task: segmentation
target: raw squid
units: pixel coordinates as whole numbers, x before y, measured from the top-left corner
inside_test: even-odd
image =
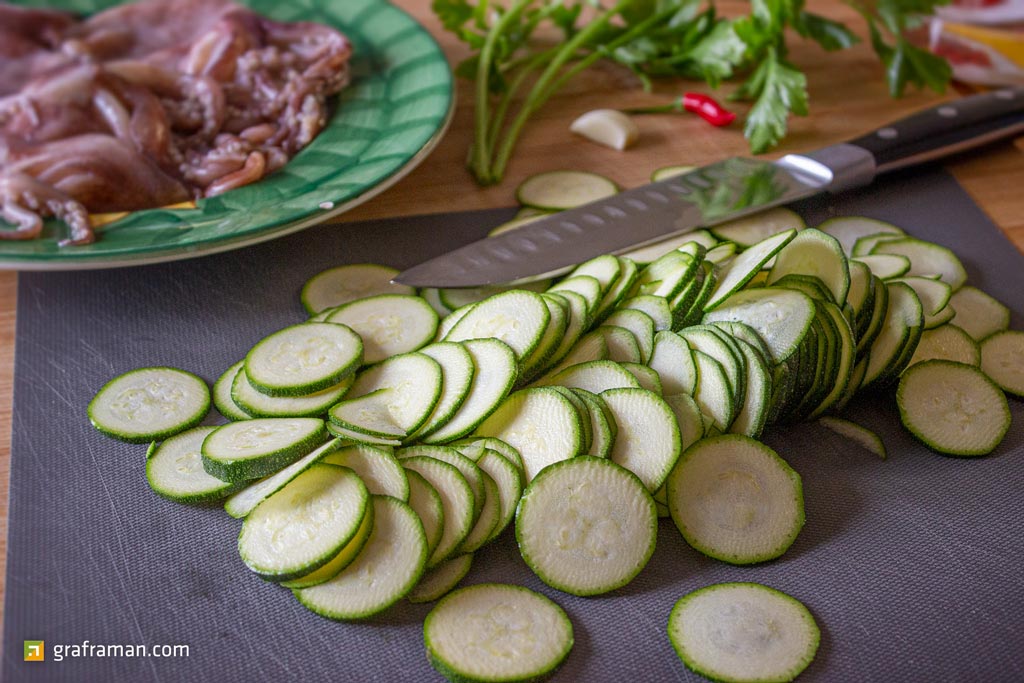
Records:
[[[63,13],[19,8],[0,3],[0,216],[14,228],[0,228],[0,239],[32,239],[40,235],[44,217],[55,217],[67,223],[68,235],[60,244],[86,244],[95,239],[87,213],[149,208],[222,193],[256,181],[278,169],[322,131],[327,119],[327,99],[347,85],[351,43],[333,28],[306,22],[286,24],[270,20],[227,0],[145,0],[111,9],[80,22]]]

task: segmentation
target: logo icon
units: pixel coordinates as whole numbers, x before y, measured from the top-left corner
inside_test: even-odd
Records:
[[[24,661],[44,661],[44,641],[24,640]]]

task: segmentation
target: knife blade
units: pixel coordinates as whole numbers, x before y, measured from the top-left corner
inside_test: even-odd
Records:
[[[1024,89],[1020,86],[963,98],[923,110],[851,141],[826,147],[809,153],[787,155],[775,162],[738,158],[729,159],[531,222],[520,228],[480,240],[406,270],[394,278],[394,282],[419,287],[475,287],[557,275],[589,259],[607,253],[620,253],[703,227],[709,227],[825,192],[838,192],[870,183],[879,174],[941,158],[1024,132]]]

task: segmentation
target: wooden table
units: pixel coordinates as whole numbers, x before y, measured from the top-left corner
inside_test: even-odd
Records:
[[[344,217],[353,220],[514,205],[513,191],[520,180],[536,172],[564,167],[592,170],[606,175],[627,187],[645,182],[654,168],[675,164],[705,164],[725,157],[749,153],[740,128],[714,129],[692,115],[644,117],[640,122],[642,133],[639,144],[622,154],[570,136],[567,125],[580,113],[599,107],[625,107],[666,102],[684,89],[681,83],[661,83],[654,94],[644,94],[630,75],[612,67],[598,67],[578,78],[549,103],[527,130],[503,183],[483,190],[475,185],[463,164],[471,134],[472,114],[469,86],[460,81],[457,113],[444,141],[420,167],[388,191]],[[809,150],[846,139],[939,100],[938,96],[913,92],[900,101],[888,98],[880,64],[864,43],[842,53],[825,55],[813,45],[795,43],[791,59],[808,73],[812,115],[792,121],[789,138],[773,155]],[[1020,249],[1024,244],[1024,153],[1010,143],[956,161],[949,166],[966,189]],[[0,600],[4,591],[7,529],[7,488],[9,471],[16,290],[16,274],[6,271],[0,274]],[[442,30],[429,9],[429,0],[394,0],[424,24],[437,37],[453,64],[467,56],[463,47]],[[864,36],[863,26],[851,10],[836,0],[820,0],[814,10],[852,25]],[[743,9],[744,2],[719,2],[726,12]]]

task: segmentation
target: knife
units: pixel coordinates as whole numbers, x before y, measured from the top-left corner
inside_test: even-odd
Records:
[[[834,193],[868,184],[878,175],[940,158],[1024,133],[1024,87],[1015,87],[962,98],[918,112],[858,138],[804,154],[789,154],[774,162],[735,157],[531,222],[520,228],[470,244],[406,270],[394,278],[394,282],[419,287],[475,287],[559,274],[593,257],[608,253],[619,253],[702,227],[708,227],[827,191]]]

